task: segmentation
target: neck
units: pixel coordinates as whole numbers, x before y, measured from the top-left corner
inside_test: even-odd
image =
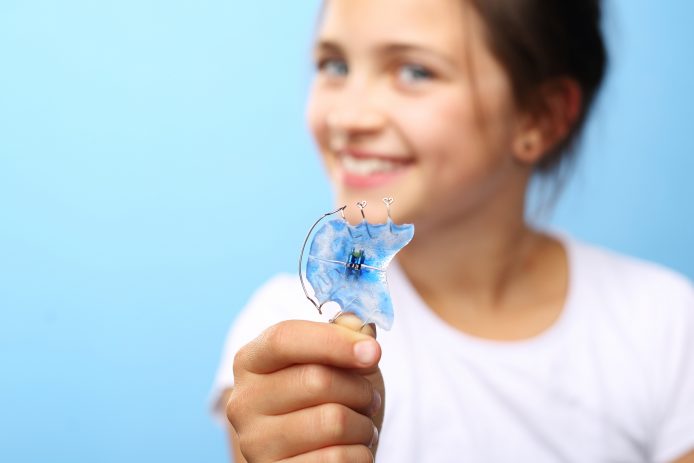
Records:
[[[514,201],[498,201],[494,204],[486,203],[473,213],[464,214],[452,222],[440,223],[436,225],[418,224],[414,240],[399,255],[399,262],[413,284],[425,300],[433,307],[440,303],[446,306],[446,301],[468,302],[477,307],[499,307],[506,300],[513,299],[513,285],[519,282],[518,276],[524,274],[544,239],[525,224],[523,194],[517,194]]]

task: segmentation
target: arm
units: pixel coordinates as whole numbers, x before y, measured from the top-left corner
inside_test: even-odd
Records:
[[[685,455],[679,458],[672,463],[694,463],[694,450],[692,450]]]

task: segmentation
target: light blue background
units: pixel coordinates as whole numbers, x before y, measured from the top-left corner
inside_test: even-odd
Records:
[[[224,437],[207,416],[206,397],[227,327],[254,287],[279,270],[293,271],[304,232],[316,216],[331,206],[330,192],[304,127],[303,102],[311,70],[308,48],[318,1],[286,2],[110,0],[90,1],[2,0],[0,12],[0,462],[222,462],[227,451]],[[552,222],[580,237],[662,263],[694,277],[694,248],[692,123],[694,119],[692,1],[613,0],[606,26],[613,52],[612,73],[599,110],[590,127],[580,166]]]

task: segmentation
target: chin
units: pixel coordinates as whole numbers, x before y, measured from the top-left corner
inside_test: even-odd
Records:
[[[421,203],[426,196],[419,186],[416,169],[414,163],[393,174],[385,175],[362,176],[346,174],[343,168],[336,162],[330,162],[327,166],[335,194],[335,203],[336,207],[348,206],[344,213],[349,223],[356,224],[362,220],[361,212],[356,203],[360,201],[366,201],[368,205],[364,210],[365,218],[371,223],[386,223],[388,216],[387,208],[383,200],[385,198],[394,198],[391,208],[391,216],[393,221],[397,223],[414,223],[419,211],[423,212]]]

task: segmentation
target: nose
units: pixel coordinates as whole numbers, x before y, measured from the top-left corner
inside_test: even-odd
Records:
[[[327,115],[326,125],[327,125],[329,137],[329,144],[331,149],[337,151],[341,150],[352,141],[369,137],[377,136],[382,129],[385,123],[385,117],[377,111],[369,110],[342,109],[339,111],[333,111]]]
[[[336,143],[341,144],[350,139],[377,134],[383,129],[387,122],[387,118],[383,111],[377,108],[373,95],[368,95],[364,92],[345,92],[326,115],[326,124],[331,137]]]
[[[348,134],[352,133],[369,132],[377,131],[382,128],[385,122],[385,118],[383,114],[373,109],[359,108],[351,104],[349,108],[345,108],[335,109],[328,114],[326,122],[331,131],[343,132]]]

